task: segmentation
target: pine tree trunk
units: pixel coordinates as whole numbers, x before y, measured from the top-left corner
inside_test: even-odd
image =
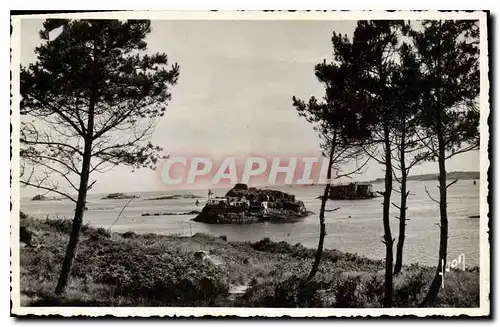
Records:
[[[432,304],[435,300],[442,285],[442,279],[444,278],[447,255],[448,228],[447,209],[447,191],[446,178],[445,155],[445,145],[442,126],[441,116],[439,112],[437,120],[437,129],[438,147],[439,155],[438,153],[439,173],[439,187],[440,197],[439,201],[440,209],[440,242],[438,263],[435,275],[426,297],[422,303],[425,306]]]
[[[392,271],[393,265],[393,241],[391,233],[389,212],[390,208],[390,201],[392,190],[392,173],[391,154],[389,129],[387,125],[384,128],[385,156],[385,186],[383,208],[384,242],[386,246],[385,279],[383,305],[385,307],[392,307],[392,291],[393,287],[392,282],[393,275]]]
[[[63,263],[61,272],[55,292],[58,296],[64,293],[68,280],[75,254],[76,247],[79,239],[79,236],[83,220],[83,216],[85,208],[88,184],[91,153],[91,142],[86,142],[85,147],[82,165],[81,175],[78,196],[72,227],[70,238]]]
[[[447,194],[445,158],[445,144],[442,117],[441,93],[440,80],[441,45],[438,43],[437,51],[436,78],[437,83],[436,87],[435,126],[436,134],[438,142],[438,154],[439,176],[439,187],[440,197],[439,201],[440,211],[440,241],[438,262],[435,275],[428,292],[421,304],[423,306],[431,305],[436,299],[445,276],[445,271],[447,256],[448,229],[447,208]],[[441,21],[439,27],[441,29]]]
[[[406,214],[407,208],[406,209],[407,197],[407,193],[406,189],[407,177],[405,173],[401,180],[402,185],[401,186],[401,200],[399,229],[399,233],[397,247],[396,259],[394,271],[394,275],[400,272],[402,268],[403,256],[403,252],[405,237],[406,218]]]
[[[442,278],[444,278],[447,255],[448,227],[447,210],[447,201],[446,178],[446,173],[444,156],[444,152],[440,145],[439,154],[439,171],[440,211],[440,242],[438,263],[435,275],[426,297],[422,303],[425,306],[432,304],[435,300],[442,285]],[[439,141],[437,142],[444,144],[443,137],[438,137]]]
[[[89,108],[87,126],[87,130],[84,142],[84,149],[82,161],[82,166],[80,176],[80,182],[78,195],[70,238],[63,263],[61,273],[56,288],[55,293],[58,295],[62,295],[65,290],[71,270],[72,264],[75,256],[81,228],[83,221],[83,217],[85,209],[89,178],[92,153],[92,144],[94,136],[94,116],[96,101],[95,77],[98,69],[95,64],[93,68],[94,71],[92,87],[89,103]],[[94,54],[94,60],[96,57],[94,52]]]
[[[333,163],[333,156],[335,151],[336,141],[336,132],[334,132],[332,144],[332,148],[330,152],[327,174],[327,182],[324,189],[323,196],[321,201],[320,214],[319,212],[320,232],[319,241],[317,250],[315,254],[315,260],[312,267],[307,279],[310,280],[316,275],[321,260],[323,248],[324,240],[326,235],[325,218],[325,213],[326,203],[328,199],[330,187],[331,171]]]
[[[394,270],[394,274],[398,274],[402,270],[403,254],[404,242],[405,238],[406,216],[407,208],[406,206],[408,194],[407,193],[407,173],[405,161],[405,131],[403,126],[401,141],[400,155],[401,177],[401,191],[400,204],[399,227],[399,233],[397,247],[396,260]]]
[[[328,198],[329,194],[329,182],[325,187],[322,199],[320,213],[319,212],[320,229],[320,233],[318,246],[317,250],[315,254],[315,260],[312,267],[309,275],[307,279],[310,280],[316,275],[322,255],[324,240],[326,235],[325,218],[324,220],[326,202]]]

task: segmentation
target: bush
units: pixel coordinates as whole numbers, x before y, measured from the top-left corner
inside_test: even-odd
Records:
[[[129,239],[135,238],[137,235],[136,233],[132,231],[129,231],[122,234],[123,239],[124,238]]]
[[[346,271],[356,270],[356,267],[362,266],[365,269],[375,272],[384,268],[384,264],[382,260],[374,260],[359,256],[353,253],[341,252],[337,250],[332,250],[324,249],[322,255],[322,262],[329,261],[333,263],[340,262],[343,266],[339,267]],[[284,241],[278,242],[274,242],[270,238],[266,238],[254,243],[246,243],[254,249],[258,251],[273,253],[287,254],[294,258],[307,259],[313,259],[315,256],[315,249],[307,248],[299,243],[292,245]]]
[[[151,255],[144,253],[137,249],[130,249],[126,250],[115,247],[111,250],[116,255],[108,254],[115,258],[112,262],[98,262],[98,273],[93,275],[93,279],[97,282],[111,285],[112,293],[132,299],[141,298],[150,303],[161,303],[167,305],[192,304],[205,303],[207,299],[215,298],[226,293],[229,287],[224,281],[221,271],[210,263],[196,259],[192,256],[182,256],[177,253],[170,253],[166,255]]]
[[[314,279],[307,282],[314,256],[314,249],[309,249],[299,244],[291,245],[284,242],[273,242],[268,238],[254,243],[226,242],[219,237],[197,233],[193,238],[156,235],[138,235],[133,232],[112,235],[102,228],[83,227],[85,236],[79,243],[64,301],[52,296],[59,275],[67,244],[71,221],[62,219],[39,220],[27,217],[22,223],[33,231],[40,246],[20,248],[20,271],[23,305],[49,305],[150,306],[214,306],[279,307],[380,307],[383,296],[384,275],[383,262],[333,250],[325,250],[321,264]],[[452,271],[446,275],[445,287],[439,292],[435,305],[451,307],[477,307],[479,303],[479,273],[472,271]],[[416,307],[425,294],[425,287],[432,279],[435,268],[413,265],[403,267],[402,272],[394,277],[394,305],[401,307]],[[246,293],[229,297],[228,287],[241,284],[250,286]],[[202,260],[195,257],[195,253],[200,250],[210,253],[211,260]]]
[[[430,281],[432,277],[429,272],[426,271],[417,265],[412,265],[412,266],[405,268],[394,278],[393,299],[394,306],[401,307],[418,307],[419,303],[423,298],[423,287]]]
[[[358,290],[358,286],[361,282],[360,275],[356,276],[349,276],[344,279],[339,280],[335,286],[335,302],[334,307],[341,308],[354,308],[363,307],[365,303],[362,303],[360,294]]]
[[[60,218],[48,218],[45,220],[45,224],[56,231],[66,234],[70,234],[72,230],[72,225],[73,221],[70,219]],[[88,223],[86,224],[82,224],[80,231],[81,233],[85,233],[89,230],[90,226]]]
[[[90,239],[95,242],[101,239],[106,238],[111,238],[111,233],[106,229],[101,227],[96,229],[95,229],[90,232],[89,231],[90,237]]]
[[[384,279],[384,274],[367,274],[362,280],[363,293],[366,299],[366,307],[381,307],[383,299]]]
[[[267,237],[255,243],[248,243],[252,248],[258,251],[268,252],[275,253],[288,254],[294,257],[305,258],[314,258],[315,249],[309,249],[305,247],[299,243],[292,245],[288,243],[283,241],[279,242],[273,242],[271,239]]]
[[[451,307],[479,307],[480,299],[479,274],[468,271],[461,271],[453,270],[445,275],[445,281],[444,288],[441,289],[438,295],[438,301],[441,301],[444,306]]]
[[[207,241],[212,241],[216,240],[216,237],[212,235],[204,233],[198,232],[191,236],[191,238],[196,239]]]
[[[107,229],[100,227],[95,230],[95,233],[102,236],[107,238],[111,237],[111,233]]]

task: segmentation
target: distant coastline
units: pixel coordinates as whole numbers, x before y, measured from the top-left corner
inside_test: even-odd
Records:
[[[479,180],[481,174],[477,171],[458,171],[452,172],[447,173],[447,179],[450,180]],[[435,173],[433,174],[424,174],[409,176],[407,181],[425,181],[438,180],[439,174]],[[382,182],[386,179],[382,178],[378,178],[369,182],[372,183],[377,183]]]
[[[202,187],[189,189],[163,190],[165,189],[153,190],[132,191],[135,193],[159,193],[172,192],[172,195],[167,195],[163,194],[152,198],[144,198],[144,200],[160,200],[186,198],[202,198],[204,197],[190,194],[174,194],[177,192],[205,191],[209,188],[217,190],[227,190],[231,188],[230,186],[220,188],[207,186]],[[480,175],[479,171],[455,171],[447,173],[447,180],[480,180]],[[324,183],[311,183],[313,184],[273,185],[252,185],[252,187],[263,188],[267,189],[272,188],[280,188],[292,186],[313,187],[324,186]],[[431,174],[427,174],[413,175],[408,177],[408,181],[427,181],[438,180],[438,173]],[[382,177],[368,181],[356,181],[359,183],[380,183],[386,180]],[[102,192],[95,193],[88,193],[94,196],[106,196],[110,193]],[[23,200],[33,200],[33,195],[20,196]],[[52,197],[54,198],[40,199],[43,200],[66,200],[62,197]],[[36,200],[41,200],[37,198]]]

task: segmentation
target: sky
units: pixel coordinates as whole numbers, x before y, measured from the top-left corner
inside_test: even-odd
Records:
[[[178,63],[180,67],[179,82],[172,89],[172,98],[165,115],[156,127],[152,142],[164,148],[166,155],[186,154],[218,158],[228,155],[244,156],[254,154],[281,157],[307,155],[320,156],[319,138],[312,125],[298,115],[292,104],[292,95],[307,101],[311,96],[322,97],[325,91],[314,75],[314,65],[325,60],[331,61],[332,51],[330,40],[333,32],[352,35],[356,21],[202,21],[152,21],[152,30],[146,39],[149,53],[163,52],[168,55],[169,63]],[[166,190],[158,171],[143,169],[134,172],[128,167],[117,167],[107,173],[93,175],[92,179],[99,180],[91,192],[100,193],[118,191],[124,192]],[[37,60],[33,49],[41,43],[38,33],[44,20],[26,19],[22,21],[21,39],[21,64],[26,65]],[[478,152],[471,152],[456,156],[447,162],[447,171],[479,171]],[[358,180],[372,180],[383,176],[381,166],[373,161]],[[425,163],[414,168],[411,175],[438,172],[437,163]],[[37,194],[35,190],[23,190],[24,194]]]

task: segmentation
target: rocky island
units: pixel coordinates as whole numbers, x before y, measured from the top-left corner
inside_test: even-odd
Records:
[[[108,199],[114,199],[112,200],[119,199],[124,199],[139,198],[139,196],[130,194],[118,193],[111,193],[101,199],[105,200]]]
[[[295,196],[281,191],[266,189],[260,189],[253,187],[248,188],[247,184],[236,184],[233,189],[229,190],[224,197],[209,197],[208,201],[202,210],[193,221],[215,224],[238,224],[260,222],[264,221],[283,222],[293,221],[295,219],[305,217],[312,212],[307,211],[302,201],[296,201]]]
[[[39,194],[37,194],[30,200],[35,201],[50,201],[54,200],[59,201],[61,200],[61,198],[53,197],[47,197],[43,195]]]
[[[49,199],[43,195],[39,194],[36,195],[30,200],[35,201],[45,201]]]
[[[189,193],[187,194],[180,194],[168,195],[164,195],[157,197],[145,199],[148,200],[164,200],[183,199],[198,199],[203,197],[199,196]]]
[[[174,212],[160,212],[152,213],[146,212],[148,213],[144,213],[140,216],[173,216],[186,215],[190,215],[199,214],[200,212],[196,210],[191,210],[193,211],[186,212],[182,212],[178,213]]]
[[[333,200],[354,200],[369,199],[377,197],[377,194],[373,190],[372,184],[368,183],[352,183],[345,185],[332,185],[330,186],[328,199]],[[317,198],[321,200],[322,196],[319,196]]]

